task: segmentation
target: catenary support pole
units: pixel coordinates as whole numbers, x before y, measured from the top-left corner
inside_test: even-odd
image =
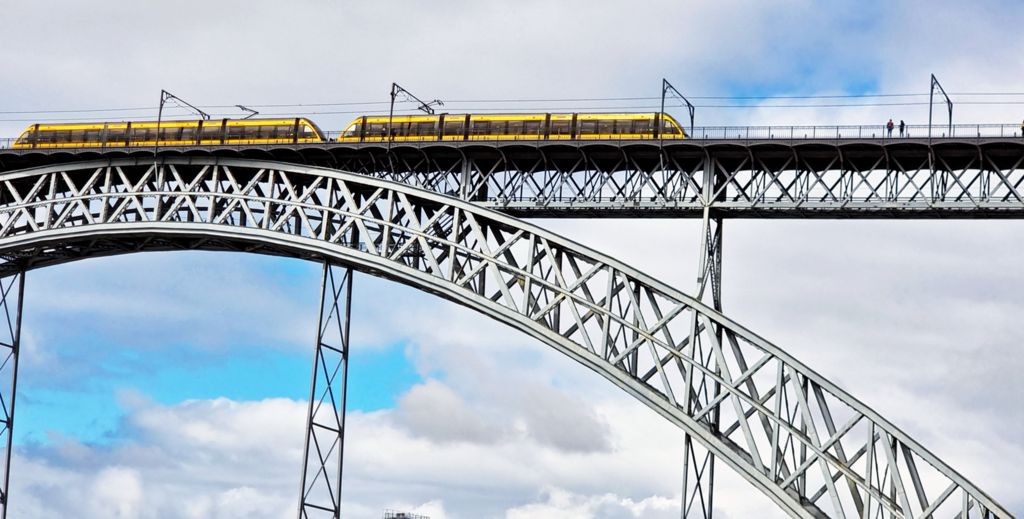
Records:
[[[341,502],[340,494],[343,460],[345,413],[352,283],[353,271],[349,268],[335,266],[324,263],[320,308],[308,411],[298,518],[302,519],[317,518],[339,519]]]
[[[722,240],[723,220],[714,214],[713,205],[717,186],[714,159],[707,153],[705,157],[702,197],[704,206],[701,239],[698,262],[697,298],[718,310],[722,310],[721,291]],[[684,454],[681,517],[685,519],[711,519],[713,514],[715,471],[715,459],[713,454],[704,448],[689,435],[684,436]],[[684,400],[691,409],[700,409],[717,399],[721,391],[721,383],[693,369],[689,374],[688,386],[690,392]],[[694,322],[691,336],[695,339],[691,344],[694,357],[712,373],[720,373],[715,356],[708,345],[701,342],[697,328],[698,324]],[[705,423],[713,431],[718,432],[720,418],[717,406],[714,411],[707,413]],[[717,329],[718,342],[722,340],[722,331]]]
[[[0,279],[0,315],[4,320],[0,325],[0,355],[4,356],[0,369],[0,409],[3,414],[0,434],[4,435],[3,479],[0,491],[0,518],[6,519],[8,510],[11,457],[13,445],[13,430],[20,344],[20,336],[22,320],[25,276],[24,272],[19,272],[13,275]]]

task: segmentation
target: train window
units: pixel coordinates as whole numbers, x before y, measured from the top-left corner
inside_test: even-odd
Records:
[[[444,134],[449,135],[460,136],[464,134],[465,128],[465,124],[464,119],[459,119],[453,120],[446,120],[444,123]]]
[[[98,142],[100,139],[100,130],[95,129],[85,130],[84,140],[87,142]]]
[[[160,136],[159,140],[164,141],[173,141],[180,140],[181,128],[174,128],[162,127],[160,130]]]
[[[523,134],[524,128],[523,121],[508,121],[508,134],[513,135],[519,135]]]
[[[418,136],[428,136],[434,134],[434,122],[417,122],[413,123],[409,123],[410,131],[409,135]]]
[[[179,136],[180,140],[187,141],[194,141],[196,138],[196,127],[186,127],[181,129],[181,132]]]
[[[132,128],[130,140],[134,142],[139,142],[148,140],[149,134],[149,130],[142,128]]]
[[[122,128],[109,128],[107,132],[107,142],[123,142],[125,139],[126,131]]]
[[[370,136],[376,137],[385,135],[385,123],[369,123],[367,126],[367,135]]]
[[[523,134],[528,135],[539,135],[541,132],[542,121],[525,121],[524,124]]]
[[[238,126],[228,126],[227,139],[242,139],[244,136],[244,127]]]
[[[488,134],[495,135],[502,135],[507,134],[507,129],[508,121],[492,121],[490,130]]]
[[[611,134],[613,131],[613,127],[614,121],[608,120],[603,120],[598,122],[598,128],[597,132],[600,134]]]
[[[202,140],[220,140],[222,137],[222,128],[218,125],[216,126],[205,126],[202,128],[201,135]]]
[[[571,121],[565,120],[552,120],[551,123],[550,134],[555,135],[568,135],[570,132],[570,125]]]
[[[598,122],[593,120],[584,120],[579,122],[580,134],[593,134],[597,133]]]
[[[472,133],[475,135],[482,135],[487,134],[490,130],[490,121],[471,121],[472,129]]]

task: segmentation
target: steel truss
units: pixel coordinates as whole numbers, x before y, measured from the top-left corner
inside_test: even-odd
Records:
[[[711,168],[716,172],[710,208],[721,217],[796,218],[971,218],[1024,216],[1024,144],[1018,140],[987,145],[948,143],[935,144],[907,143],[834,146],[772,142],[721,144],[666,144],[659,158],[659,149],[649,145],[619,146],[539,147],[534,149],[506,148],[463,150],[463,156],[452,157],[433,149],[397,150],[385,160],[370,152],[335,160],[340,168],[418,186],[443,193],[462,193],[480,204],[519,216],[568,217],[607,216],[674,217],[702,217],[708,179],[703,173]]]
[[[356,174],[286,164],[243,160],[179,158],[160,162],[127,160],[80,163],[7,173],[0,177],[0,254],[9,273],[87,257],[145,250],[189,249],[244,250],[327,261],[404,283],[462,304],[535,337],[601,375],[669,420],[793,517],[1013,517],[1003,507],[880,415],[783,351],[700,301],[609,257],[517,219],[454,198]],[[707,398],[699,385],[708,381],[721,388]]]
[[[720,217],[800,218],[1024,218],[1024,140],[1017,136],[1004,138],[882,139],[770,139],[693,140],[662,143],[655,141],[570,141],[403,143],[331,144],[210,146],[162,149],[162,153],[280,160],[366,174],[468,199],[516,216],[570,217],[703,217],[706,170],[713,167],[721,181],[715,184],[711,207]],[[149,154],[150,150],[98,149],[75,150],[0,150],[0,171],[63,160],[101,156],[122,157],[126,153]]]
[[[322,281],[320,309],[309,402],[299,509],[299,518],[340,518],[341,502],[341,482],[343,463],[350,321],[353,271],[349,268],[333,266],[325,262]]]
[[[3,465],[3,478],[0,490],[0,518],[6,519],[8,510],[10,470],[13,442],[13,435],[16,389],[18,374],[18,364],[24,294],[24,271],[15,271],[0,278],[0,329],[0,354],[4,358],[0,364],[0,417],[0,441],[3,441],[4,451],[2,459]]]
[[[702,198],[705,204],[701,237],[698,253],[697,299],[712,307],[718,312],[722,312],[722,292],[721,287],[722,265],[723,220],[712,215],[711,203],[714,192],[714,171],[709,167],[705,173],[704,192]],[[713,452],[703,447],[688,434],[684,438],[683,475],[681,513],[682,519],[696,518],[712,519],[714,510],[715,457]],[[721,395],[721,385],[716,378],[698,371],[690,385],[696,390],[690,407],[697,410],[713,404]],[[692,352],[705,366],[716,366],[714,351],[701,344]],[[713,433],[720,433],[720,411],[716,409],[709,413],[708,425]],[[715,329],[717,341],[722,342],[721,329]],[[722,376],[719,369],[715,375]],[[693,326],[699,325],[695,320]]]

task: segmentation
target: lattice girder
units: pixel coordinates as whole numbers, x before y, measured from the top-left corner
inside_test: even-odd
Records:
[[[0,254],[8,261],[0,268],[15,271],[91,256],[152,249],[201,248],[245,250],[320,259],[385,277],[440,295],[517,328],[594,370],[678,426],[794,517],[1012,517],[1004,508],[885,419],[772,344],[696,300],[620,262],[522,221],[446,196],[359,175],[311,167],[247,160],[177,158],[83,163],[12,172],[0,176]],[[718,384],[719,392],[708,392],[708,384]],[[719,428],[708,427],[717,413]]]

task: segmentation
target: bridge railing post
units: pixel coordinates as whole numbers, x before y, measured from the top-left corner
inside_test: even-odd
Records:
[[[345,418],[351,301],[353,269],[334,266],[324,262],[319,318],[307,418],[300,497],[298,515],[299,519],[320,518],[340,519]]]
[[[9,506],[9,496],[15,403],[18,373],[18,365],[24,294],[25,273],[22,271],[0,279],[0,315],[3,319],[0,323],[0,355],[4,356],[0,364],[0,419],[0,435],[4,436],[3,474],[2,487],[0,491],[0,518],[6,519]]]

